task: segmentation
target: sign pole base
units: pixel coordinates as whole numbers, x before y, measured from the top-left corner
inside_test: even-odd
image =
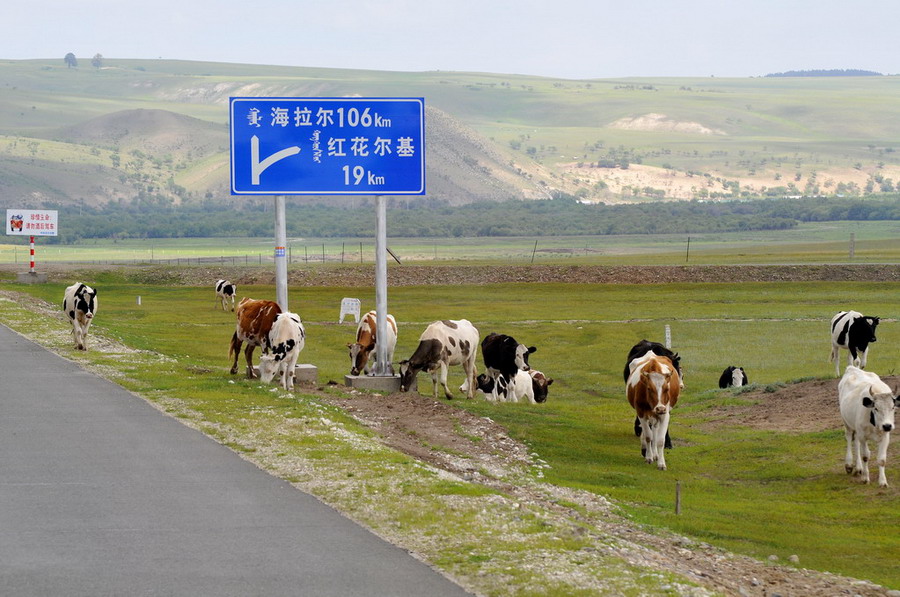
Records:
[[[23,272],[17,273],[17,283],[28,284],[42,284],[48,282],[48,277],[46,273],[39,273],[32,271],[28,272]]]

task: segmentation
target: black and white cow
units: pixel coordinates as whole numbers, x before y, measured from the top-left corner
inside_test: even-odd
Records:
[[[492,333],[485,337],[481,344],[482,352],[487,374],[494,382],[492,400],[506,400],[510,389],[514,383],[516,375],[519,371],[527,371],[531,368],[528,363],[529,355],[537,351],[536,347],[528,347],[520,343],[510,336],[503,334]]]
[[[75,345],[78,350],[87,350],[86,339],[87,334],[98,306],[97,291],[82,283],[76,283],[66,288],[64,295],[63,309],[73,326],[73,334]]]
[[[749,384],[747,375],[742,367],[728,366],[723,372],[719,380],[719,387],[723,389],[729,387],[741,387]]]
[[[305,345],[305,330],[299,315],[290,312],[282,311],[276,318],[268,334],[268,345],[271,349],[271,354],[264,354],[260,356],[259,373],[261,381],[268,383],[277,375],[281,374],[282,386],[287,391],[293,390],[295,367],[300,353]]]
[[[841,375],[839,363],[839,352],[841,348],[848,350],[848,365],[856,366],[862,369],[866,367],[869,344],[876,341],[875,331],[879,321],[879,317],[865,316],[855,311],[841,311],[832,318],[831,323],[832,344],[831,359],[834,363],[837,377]]]
[[[236,285],[227,280],[221,279],[217,281],[215,286],[216,298],[217,303],[220,302],[223,310],[227,310],[227,304],[230,300],[231,306],[231,310],[235,311],[235,305]]]
[[[632,362],[644,356],[649,352],[653,352],[655,355],[668,358],[678,374],[680,389],[684,387],[683,374],[680,364],[680,356],[663,345],[659,343],[643,339],[633,346],[629,351],[623,373],[624,380],[627,384],[633,369]],[[637,416],[634,421],[634,432],[636,436],[641,437],[642,431],[640,420]],[[672,448],[671,440],[667,431],[665,435],[664,447],[668,449]]]
[[[505,396],[505,400],[517,402],[521,399],[526,399],[533,404],[546,402],[550,386],[554,380],[545,376],[545,374],[534,369],[529,369],[528,371],[518,370],[509,384],[504,376],[499,376],[496,380],[486,374],[480,374],[477,378],[477,388],[484,393],[486,398],[490,400],[496,400],[501,396]],[[504,387],[500,389],[495,389],[498,384]]]
[[[401,391],[409,391],[419,371],[423,370],[430,373],[433,381],[433,394],[436,399],[438,382],[442,385],[448,399],[454,398],[447,385],[447,375],[449,366],[462,365],[467,379],[462,387],[468,398],[473,398],[476,388],[476,361],[479,339],[479,332],[472,323],[465,319],[436,321],[429,325],[419,338],[419,344],[411,357],[399,363]]]

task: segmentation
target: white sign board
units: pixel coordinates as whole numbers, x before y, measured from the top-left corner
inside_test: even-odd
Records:
[[[6,235],[34,236],[57,236],[58,224],[58,212],[54,210],[7,209],[6,216]]]

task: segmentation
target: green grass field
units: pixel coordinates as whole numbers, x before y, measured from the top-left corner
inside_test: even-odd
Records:
[[[843,431],[804,432],[802,421],[818,412],[797,412],[798,427],[792,432],[762,431],[736,426],[724,430],[707,425],[713,409],[744,402],[740,395],[715,389],[720,371],[730,363],[744,366],[754,383],[762,386],[804,378],[833,376],[827,321],[838,310],[850,307],[884,318],[868,366],[882,375],[900,372],[897,284],[763,283],[758,284],[608,285],[571,285],[567,284],[403,287],[390,290],[390,309],[400,324],[397,359],[410,355],[425,324],[439,318],[469,318],[485,334],[498,330],[539,348],[531,364],[556,379],[547,404],[535,405],[460,401],[453,403],[504,424],[551,466],[544,473],[548,481],[595,492],[618,500],[635,520],[667,528],[754,557],[800,555],[801,566],[845,574],[900,589],[900,575],[897,501],[900,496],[900,454],[889,450],[888,489],[858,485],[843,473]],[[241,425],[249,409],[263,409],[277,419],[297,408],[274,394],[229,382],[227,346],[233,327],[232,314],[213,309],[212,289],[125,284],[115,272],[91,280],[100,290],[100,308],[94,330],[135,348],[159,353],[166,363],[154,370],[105,360],[105,366],[123,369],[132,387],[151,397],[170,394],[186,400],[211,427]],[[628,348],[641,337],[661,341],[667,324],[671,326],[674,348],[682,354],[687,386],[670,425],[677,447],[667,456],[669,471],[661,472],[643,462],[631,427],[633,415],[625,399],[621,373]],[[360,296],[365,310],[374,307],[374,296],[349,288],[295,288],[290,291],[290,306],[304,318],[309,340],[300,360],[318,365],[320,383],[342,379],[349,367],[345,344],[353,339],[353,325],[335,325],[342,296]],[[25,290],[56,305],[62,295],[63,283],[29,287],[0,285],[4,289]],[[272,298],[272,287],[242,287],[239,295]],[[675,481],[682,484],[684,506],[680,517],[673,512]],[[836,409],[836,396],[822,396],[821,409]],[[181,379],[161,371],[196,372]],[[461,383],[461,372],[451,372],[451,383]],[[419,387],[431,387],[423,374]],[[85,358],[104,360],[90,352]]]
[[[521,237],[457,238],[388,238],[388,245],[404,263],[530,263],[559,264],[636,265],[827,263],[900,263],[900,221],[802,223],[793,230],[669,235],[626,235],[529,238]],[[174,265],[196,263],[198,259],[218,261],[222,266],[271,264],[274,240],[262,238],[216,238],[87,240],[75,245],[53,245],[38,237],[36,241],[36,263],[161,263]],[[374,243],[372,238],[288,238],[291,263],[316,266],[324,263],[374,263]],[[0,264],[28,264],[29,252],[26,237],[7,237],[7,244],[0,243]],[[850,256],[851,234],[854,240],[854,255]]]

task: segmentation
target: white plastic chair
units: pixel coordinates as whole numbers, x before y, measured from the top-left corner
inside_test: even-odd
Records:
[[[341,306],[339,323],[343,323],[345,316],[352,315],[356,323],[358,323],[360,318],[360,313],[361,303],[360,299],[354,298],[343,298],[341,302]]]

